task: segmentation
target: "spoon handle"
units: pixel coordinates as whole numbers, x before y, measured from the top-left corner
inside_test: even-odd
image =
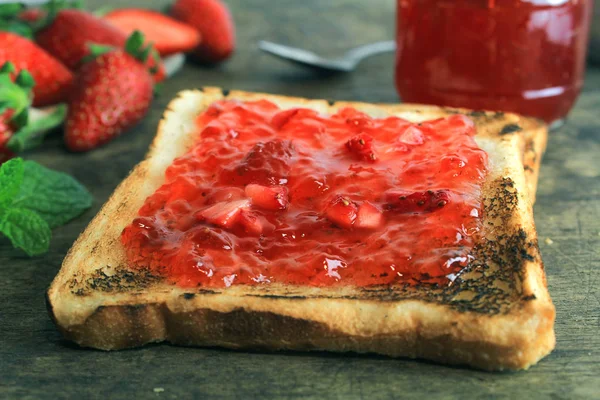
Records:
[[[393,39],[389,41],[383,41],[367,44],[353,49],[349,51],[345,54],[344,58],[350,59],[355,62],[358,62],[365,58],[376,54],[388,52],[392,52],[396,50],[396,43]]]

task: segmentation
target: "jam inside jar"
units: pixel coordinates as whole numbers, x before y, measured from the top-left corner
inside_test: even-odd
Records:
[[[398,0],[396,86],[403,101],[482,109],[514,112],[543,119],[548,123],[559,123],[572,107],[582,87],[593,0]]]

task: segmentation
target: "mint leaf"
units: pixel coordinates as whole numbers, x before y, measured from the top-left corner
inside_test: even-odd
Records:
[[[0,209],[12,202],[19,192],[22,183],[24,179],[24,164],[22,158],[14,158],[2,164],[0,168]]]
[[[45,220],[34,212],[23,208],[10,208],[0,213],[0,231],[11,240],[13,246],[21,249],[30,256],[42,254],[48,251],[51,235],[51,231]]]
[[[12,202],[12,207],[26,208],[33,211],[43,218],[51,228],[61,225],[78,216],[92,205],[92,196],[85,187],[72,177],[66,174],[48,169],[32,161],[25,161],[24,166],[24,172],[25,178],[22,183],[18,194]]]

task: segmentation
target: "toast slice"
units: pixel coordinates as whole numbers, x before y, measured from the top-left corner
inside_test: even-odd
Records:
[[[46,296],[50,315],[65,338],[85,347],[113,350],[164,341],[182,345],[272,349],[346,351],[425,359],[444,363],[466,365],[487,370],[526,369],[550,352],[555,345],[554,326],[555,310],[548,293],[534,225],[532,208],[540,160],[546,142],[547,128],[539,121],[512,114],[463,110],[417,105],[379,105],[350,102],[333,102],[209,88],[182,92],[168,106],[148,155],[121,184],[72,247]],[[225,289],[187,289],[172,285],[147,271],[130,269],[119,239],[121,232],[133,219],[146,198],[162,184],[166,168],[195,141],[194,133],[199,131],[194,118],[212,103],[223,98],[244,100],[267,99],[284,108],[305,107],[329,114],[344,106],[351,106],[373,116],[396,115],[415,122],[465,112],[475,121],[477,129],[476,142],[489,154],[490,171],[484,187],[485,237],[475,248],[476,259],[453,285],[441,288],[425,286],[365,287],[315,287],[274,284],[258,286],[233,285]]]

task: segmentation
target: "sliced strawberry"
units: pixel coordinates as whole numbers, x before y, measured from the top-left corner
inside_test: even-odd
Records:
[[[369,202],[363,202],[358,209],[357,217],[354,226],[358,228],[371,229],[375,229],[381,226],[384,221],[382,211],[375,206]]]
[[[260,235],[263,231],[263,224],[259,217],[251,211],[246,209],[242,209],[239,216],[239,222],[247,233],[255,235]]]
[[[356,136],[349,140],[346,144],[347,149],[359,160],[370,162],[374,162],[377,161],[377,157],[374,151],[373,146],[373,139],[370,135],[362,133]]]
[[[351,228],[356,221],[358,209],[355,203],[343,196],[337,195],[329,204],[326,209],[326,217],[330,220],[341,227],[347,228]]]
[[[235,47],[235,30],[232,17],[227,6],[220,0],[176,0],[171,9],[170,13],[176,19],[188,24],[198,30],[202,36],[201,44],[196,48],[192,54],[193,58],[201,62],[210,63],[214,63],[222,61],[228,58],[232,53]]]
[[[205,220],[210,223],[226,228],[232,228],[238,221],[238,219],[242,210],[250,207],[250,200],[244,199],[246,200],[239,200],[228,202],[223,202],[217,203],[205,209],[197,214],[197,217],[202,220]]]
[[[255,184],[250,184],[246,186],[245,191],[246,195],[252,200],[252,204],[265,209],[274,210],[283,210],[287,209],[289,202],[288,189],[283,186],[266,186]]]
[[[429,190],[428,191],[416,192],[390,192],[386,193],[385,198],[389,210],[401,213],[422,212],[431,212],[439,209],[447,205],[450,200],[450,193],[446,190],[439,190],[435,191]]]
[[[201,40],[201,35],[195,28],[189,25],[185,24],[163,14],[150,10],[129,8],[115,10],[105,15],[104,18],[128,35],[137,30],[141,31],[145,36],[147,41],[152,43],[161,56],[165,56],[180,52],[189,52],[199,45]]]

